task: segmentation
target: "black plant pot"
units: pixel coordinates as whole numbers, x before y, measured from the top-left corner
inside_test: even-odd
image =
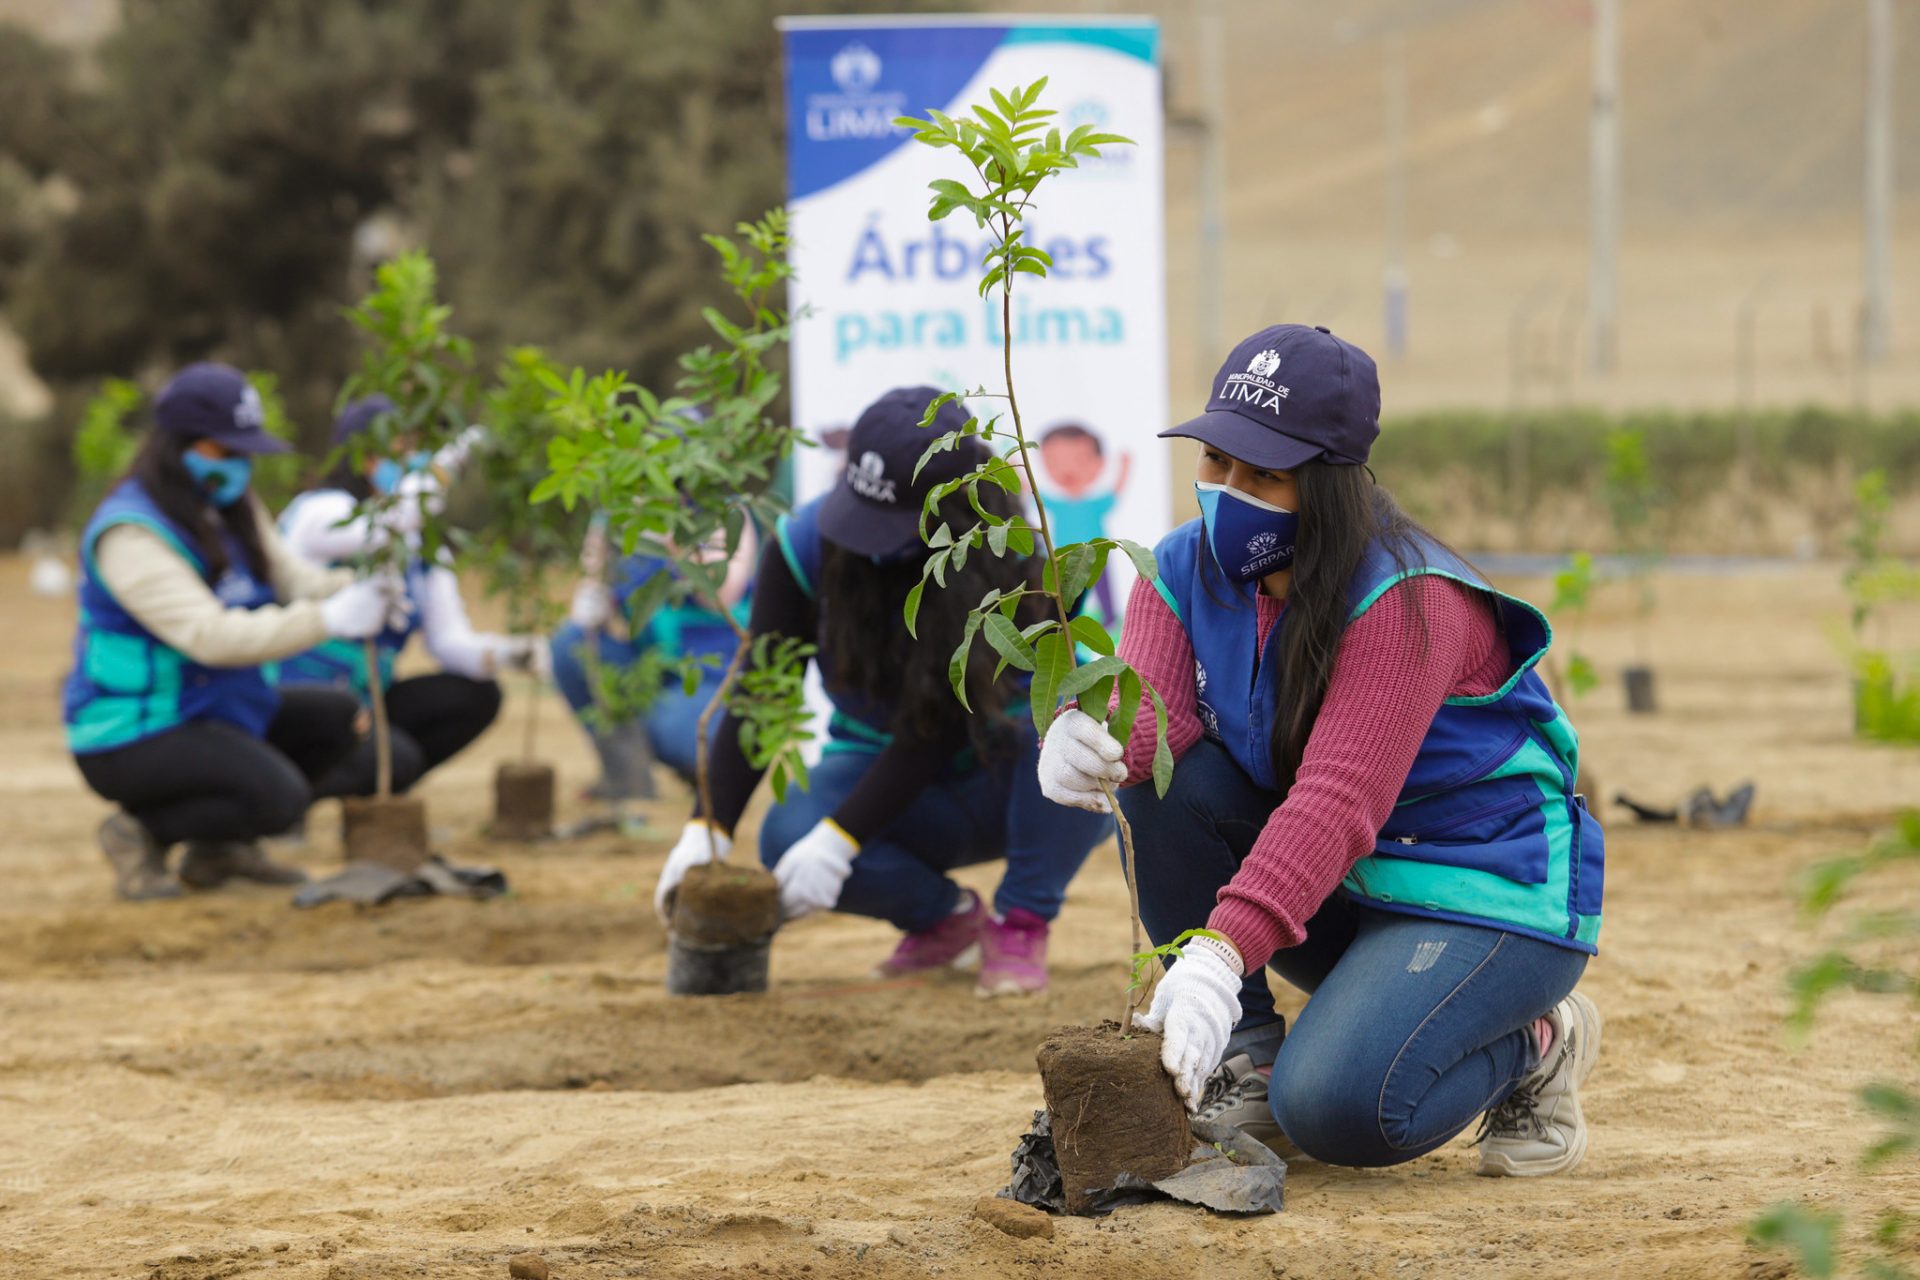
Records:
[[[1657,711],[1654,671],[1649,667],[1636,665],[1625,668],[1624,677],[1628,711],[1637,714],[1650,714]]]

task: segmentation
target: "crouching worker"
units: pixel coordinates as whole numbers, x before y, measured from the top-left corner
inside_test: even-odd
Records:
[[[403,578],[409,608],[403,625],[383,629],[376,637],[379,676],[384,690],[390,734],[393,790],[402,794],[479,737],[498,715],[503,697],[495,675],[506,669],[546,671],[546,646],[537,637],[495,635],[476,631],[469,620],[456,575],[446,562],[430,564],[418,552],[425,516],[439,510],[447,477],[459,467],[472,440],[464,437],[435,455],[416,454],[404,460],[369,458],[359,471],[344,458],[324,486],[299,495],[281,515],[287,542],[302,556],[322,564],[337,564],[401,539],[416,549]],[[369,678],[362,644],[333,641],[318,646],[285,664],[279,676],[285,688],[335,688],[366,702]],[[376,788],[376,745],[369,739],[319,783],[321,795],[372,795]],[[383,396],[372,396],[350,403],[335,422],[332,439],[336,449],[365,431],[394,406]],[[395,680],[395,661],[417,630],[441,672]],[[375,518],[352,516],[355,506],[376,491],[401,495]]]
[[[1347,1166],[1390,1166],[1431,1152],[1481,1119],[1480,1174],[1535,1176],[1571,1170],[1588,1147],[1578,1093],[1599,1052],[1601,1016],[1577,986],[1601,927],[1602,832],[1574,791],[1578,739],[1535,671],[1551,637],[1540,611],[1499,591],[1400,510],[1363,465],[1378,431],[1379,391],[1373,361],[1323,330],[1281,325],[1248,338],[1222,368],[1206,413],[1161,434],[1197,439],[1200,517],[1175,530],[1157,547],[1158,580],[1136,585],[1120,650],[1165,695],[1177,767],[1167,796],[1133,784],[1150,774],[1151,716],[1124,751],[1082,713],[1067,713],[1049,732],[1039,767],[1047,794],[1065,803],[1100,808],[1099,781],[1116,782],[1137,843],[1140,911],[1156,944],[1207,926],[1170,967],[1141,1023],[1164,1034],[1164,1063],[1191,1108],[1271,1137],[1276,1126],[1310,1157]],[[1274,1010],[1267,968],[1310,996],[1290,1035]]]
[[[690,785],[694,777],[699,722],[718,689],[737,640],[729,619],[697,601],[662,606],[638,630],[628,627],[627,607],[633,595],[660,573],[674,573],[670,562],[645,554],[626,556],[615,567],[611,584],[596,569],[603,556],[589,549],[582,557],[584,575],[575,592],[567,624],[553,636],[551,657],[554,681],[586,731],[602,766],[602,778],[589,789],[587,798],[612,801],[646,798],[652,794],[648,763],[655,758]],[[624,723],[606,724],[596,718],[598,703],[588,659],[590,645],[599,665],[619,671],[631,670],[650,651],[670,660],[691,656],[705,662],[698,686],[689,694],[677,672],[665,674],[645,713]],[[746,618],[758,542],[747,525],[720,588],[721,602],[738,618]],[[604,547],[605,533],[597,528],[589,537]]]
[[[889,976],[979,965],[979,995],[1044,991],[1047,935],[1068,884],[1094,846],[1111,833],[1111,819],[1049,805],[1035,781],[1037,746],[1017,671],[994,680],[992,650],[976,645],[967,679],[971,717],[956,699],[946,671],[969,609],[991,588],[1009,589],[1030,579],[1032,564],[977,554],[924,599],[915,639],[903,626],[902,609],[925,555],[916,530],[924,499],[935,486],[979,465],[987,455],[976,441],[935,457],[915,480],[914,465],[933,436],[965,425],[965,411],[949,403],[928,432],[917,425],[934,390],[910,387],[890,392],[864,411],[850,434],[848,468],[834,491],[783,518],[763,554],[754,587],[751,632],[799,638],[815,644],[822,683],[834,707],[825,750],[806,791],[794,790],[767,814],[760,831],[760,857],[780,881],[783,910],[789,918],[832,909],[887,920],[905,935],[877,972]],[[738,745],[738,722],[729,712],[714,743],[711,822],[724,850],[759,778]],[[688,868],[710,859],[708,817],[696,816],[670,854],[654,897],[664,919],[669,897]],[[1002,858],[1007,864],[991,909],[948,877],[950,869]],[[1015,499],[983,484],[980,499],[999,515],[1013,515]],[[956,523],[972,515],[958,494],[947,518]]]
[[[183,884],[208,889],[234,877],[272,884],[298,883],[304,874],[268,860],[254,842],[296,825],[314,797],[313,782],[354,751],[359,707],[354,698],[327,690],[276,692],[265,667],[332,638],[355,641],[383,628],[398,593],[380,581],[363,582],[307,564],[286,547],[250,487],[251,458],[287,448],[263,430],[260,400],[239,370],[205,363],[184,369],[158,396],[152,428],[131,469],[90,517],[81,539],[82,583],[74,666],[63,697],[67,738],[83,778],[96,793],[122,807],[99,831],[121,897],[138,900],[180,896]],[[168,866],[169,850],[186,845],[177,876]]]

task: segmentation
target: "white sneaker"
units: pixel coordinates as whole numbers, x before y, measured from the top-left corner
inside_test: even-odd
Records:
[[[1549,1058],[1536,1067],[1506,1100],[1486,1113],[1479,1136],[1480,1164],[1477,1172],[1484,1176],[1542,1176],[1568,1171],[1580,1163],[1588,1148],[1588,1130],[1579,1104],[1578,1089],[1592,1072],[1600,1047],[1603,1019],[1590,998],[1576,992],[1563,999],[1547,1016],[1556,1033]]]
[[[1196,1118],[1236,1127],[1248,1136],[1271,1148],[1284,1140],[1269,1105],[1268,1078],[1257,1070],[1250,1056],[1242,1053],[1227,1060],[1206,1079]]]

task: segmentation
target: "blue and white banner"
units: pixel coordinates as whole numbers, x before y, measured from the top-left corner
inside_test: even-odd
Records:
[[[1171,525],[1167,443],[1154,435],[1167,424],[1161,87],[1157,25],[1145,19],[1025,20],[1001,17],[784,19],[794,313],[792,396],[796,423],[822,447],[799,452],[796,497],[816,496],[837,481],[844,464],[844,433],[867,404],[891,387],[928,383],[943,389],[1003,391],[1001,299],[975,291],[989,237],[965,213],[929,223],[927,183],[936,178],[967,179],[957,152],[921,147],[891,121],[937,109],[958,117],[990,94],[1048,77],[1040,105],[1054,108],[1064,129],[1086,122],[1136,141],[1050,181],[1030,218],[1027,240],[1053,256],[1050,278],[1019,277],[1012,303],[1016,387],[1029,437],[1040,441],[1041,484],[1061,543],[1112,534],[1152,545]],[[1123,606],[1132,568],[1115,556],[1101,604]],[[969,406],[983,418],[1004,408],[1004,400],[982,400]]]

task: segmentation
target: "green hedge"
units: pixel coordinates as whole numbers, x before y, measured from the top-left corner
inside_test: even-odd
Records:
[[[1785,545],[1743,545],[1725,528],[1723,497],[1740,492],[1750,504],[1804,512],[1821,528],[1850,515],[1852,480],[1869,469],[1885,469],[1896,500],[1920,493],[1920,409],[1872,415],[1843,409],[1808,407],[1792,410],[1683,412],[1655,410],[1611,414],[1592,409],[1432,412],[1388,418],[1372,454],[1375,473],[1418,516],[1451,525],[1502,522],[1537,535],[1558,515],[1577,513],[1583,527],[1569,544],[1601,549],[1612,542],[1603,495],[1608,435],[1619,428],[1639,432],[1656,481],[1654,531],[1674,549],[1788,552]],[[1742,436],[1750,432],[1753,468],[1750,486],[1736,485]],[[1547,542],[1568,542],[1565,528]]]

